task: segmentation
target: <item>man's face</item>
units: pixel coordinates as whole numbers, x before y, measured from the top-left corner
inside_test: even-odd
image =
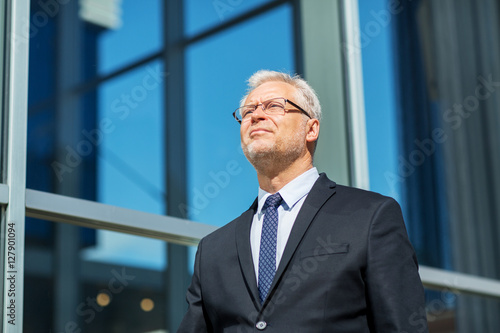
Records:
[[[246,156],[252,164],[271,163],[281,165],[292,162],[306,151],[306,127],[307,119],[301,112],[290,112],[283,115],[267,115],[260,106],[253,113],[250,118],[242,121],[240,131],[242,148]],[[284,82],[268,82],[261,85],[251,92],[243,105],[256,105],[273,98],[280,97],[296,102],[295,97],[296,88]],[[287,103],[286,109],[293,109],[293,106]]]

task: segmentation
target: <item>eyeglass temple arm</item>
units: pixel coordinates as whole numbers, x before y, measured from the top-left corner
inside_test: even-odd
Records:
[[[304,114],[308,116],[308,117],[312,119],[312,117],[304,110],[299,106],[293,102],[287,99],[286,100],[286,101],[295,107]]]

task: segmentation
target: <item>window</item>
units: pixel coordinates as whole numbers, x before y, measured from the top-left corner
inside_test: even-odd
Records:
[[[497,66],[498,42],[495,5],[465,1],[468,11],[456,4],[446,8],[429,1],[405,2],[390,8],[387,1],[360,1],[360,24],[356,23],[358,2],[254,1],[181,1],[152,0],[147,2],[103,0],[104,16],[88,1],[51,2],[18,0],[14,4],[0,0],[1,146],[2,267],[3,305],[2,332],[59,331],[106,332],[128,328],[137,331],[175,331],[185,310],[185,290],[189,282],[193,247],[199,239],[247,209],[256,194],[257,181],[239,146],[239,126],[231,117],[245,88],[244,80],[257,69],[265,68],[298,72],[317,87],[329,115],[318,148],[327,153],[324,164],[347,183],[363,161],[354,152],[353,102],[365,98],[371,189],[397,197],[403,205],[410,235],[419,256],[422,280],[429,287],[427,308],[432,332],[443,332],[442,327],[481,332],[497,326],[498,301],[483,296],[500,298],[496,266],[498,215],[497,209],[498,160]],[[365,96],[352,85],[354,63],[348,63],[343,45],[360,45],[357,55],[363,56]],[[388,182],[386,172],[400,176],[401,156],[410,162],[423,154],[426,160],[401,182]],[[446,128],[448,138],[428,156],[424,154],[435,128]],[[463,104],[464,113],[454,111],[452,101]],[[452,54],[442,47],[444,40],[454,48]],[[357,25],[362,44],[355,44]]]
[[[0,197],[7,210],[16,208],[15,201],[23,204],[15,210],[23,221],[26,213],[26,227],[16,241],[25,246],[25,269],[19,268],[19,274],[24,277],[25,298],[20,292],[14,300],[24,311],[16,312],[18,322],[9,326],[7,316],[3,320],[5,332],[40,330],[95,332],[130,329],[139,331],[166,330],[174,331],[185,310],[185,292],[189,279],[187,245],[195,245],[198,239],[215,229],[211,226],[163,215],[167,212],[174,215],[178,205],[171,205],[169,198],[191,206],[193,197],[182,199],[187,180],[178,170],[187,164],[175,151],[185,151],[190,165],[189,180],[195,189],[206,170],[195,166],[209,159],[206,154],[200,156],[201,130],[206,113],[193,104],[200,97],[211,99],[197,82],[212,73],[200,71],[206,60],[200,52],[211,52],[215,58],[214,46],[225,49],[224,56],[211,61],[221,66],[231,58],[235,67],[240,67],[239,80],[261,65],[293,70],[295,62],[292,5],[284,2],[242,4],[226,21],[212,21],[184,33],[176,28],[175,18],[199,15],[204,9],[189,7],[189,14],[172,2],[152,1],[140,6],[133,1],[106,1],[99,16],[92,3],[72,1],[64,4],[31,3],[30,24],[29,80],[17,74],[20,83],[10,88],[26,94],[27,90],[22,84],[29,84],[28,105],[12,106],[7,111],[16,109],[16,120],[23,120],[17,114],[27,109],[27,131],[9,131],[27,151],[27,161],[21,159],[16,163],[26,167],[26,182],[19,175],[15,184],[11,169],[6,186],[0,186]],[[233,87],[230,98],[219,98],[228,109],[216,111],[225,123],[218,122],[214,140],[225,143],[221,156],[227,156],[227,162],[213,165],[215,176],[220,175],[218,168],[237,176],[244,160],[237,143],[238,126],[231,118],[231,112],[236,106],[243,88],[237,92]],[[280,19],[275,36],[269,35],[266,45],[279,38],[283,55],[269,55],[251,65],[245,57],[235,58],[233,52],[235,38],[248,38],[259,24],[268,24]],[[174,136],[171,129],[182,129],[182,119],[188,115],[195,120],[189,123],[189,140]],[[223,123],[236,134],[233,145],[220,134]],[[9,13],[14,18],[27,18],[27,0],[23,12]],[[178,58],[175,38],[182,38],[182,55]],[[9,197],[9,187],[15,188],[17,195]],[[207,221],[209,215],[202,215],[199,220]],[[6,155],[9,161],[15,160],[14,155]],[[255,192],[254,182],[247,180]],[[28,52],[20,47],[16,52]]]

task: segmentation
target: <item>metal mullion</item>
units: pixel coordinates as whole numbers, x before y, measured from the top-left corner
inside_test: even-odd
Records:
[[[300,0],[293,0],[292,3],[293,9],[292,13],[293,27],[294,54],[295,66],[295,73],[304,77],[304,59],[303,54],[302,29],[301,4]]]
[[[100,75],[91,79],[84,83],[80,84],[73,89],[72,89],[71,93],[77,95],[81,95],[90,91],[97,88],[101,84],[112,79],[145,65],[158,59],[161,58],[165,51],[161,50],[153,53],[136,61],[132,62],[109,73],[104,75]]]
[[[25,199],[26,165],[27,123],[28,58],[29,35],[25,27],[25,22],[29,22],[29,12],[30,4],[28,0],[10,1],[6,13],[7,18],[6,41],[6,60],[5,73],[6,81],[5,92],[7,117],[6,154],[6,182],[9,190],[8,201],[3,222],[4,253],[3,302],[2,332],[9,333],[22,332],[23,322],[23,302],[24,292],[23,287],[24,269]]]
[[[424,286],[430,289],[436,289],[450,292],[459,293],[459,292],[474,295],[491,297],[500,299],[500,280],[496,280],[473,275],[449,271],[425,266],[420,266],[419,271]]]
[[[340,2],[336,1],[322,0],[312,1],[300,0],[300,6],[303,55],[303,67],[305,78],[315,89],[321,101],[323,112],[321,124],[321,133],[316,150],[315,159],[315,165],[334,179],[340,183],[351,184],[348,130],[346,125],[347,105],[345,90],[345,70],[342,60],[342,51],[340,47],[342,40],[340,17]]]
[[[347,106],[347,124],[349,140],[350,169],[352,184],[353,186],[365,189],[369,189],[369,175],[367,145],[365,114],[361,52],[355,48],[355,45],[360,45],[358,29],[360,25],[359,20],[358,1],[343,0],[341,8],[342,14],[340,15],[343,33],[344,57],[346,96],[345,98]]]
[[[0,0],[0,129],[4,128],[3,122],[4,122],[3,106],[4,82],[4,51],[5,41],[6,17],[5,10],[6,5],[4,0]],[[3,175],[3,159],[4,155],[2,150],[0,153],[0,182],[4,182],[5,179]],[[4,148],[3,141],[4,143],[4,138],[2,134],[0,134],[0,148]]]
[[[185,50],[182,46],[184,39],[184,7],[182,1],[173,1],[165,0],[163,10],[163,33],[165,50],[164,59],[164,65],[170,75],[166,78],[164,87],[165,99],[164,110],[165,170],[166,190],[167,194],[166,201],[166,212],[169,216],[184,217],[181,207],[187,203],[187,138],[185,96]],[[189,284],[188,261],[188,248],[171,243],[170,242],[167,246],[167,256],[168,266],[165,273],[166,317],[166,327],[168,331],[173,332],[177,331],[185,311],[185,292]]]
[[[216,227],[170,216],[158,215],[100,203],[56,194],[26,189],[26,215],[31,217],[77,225],[89,228],[101,229],[131,234],[146,237],[160,239],[168,242],[185,245],[196,245],[200,239],[216,229]]]

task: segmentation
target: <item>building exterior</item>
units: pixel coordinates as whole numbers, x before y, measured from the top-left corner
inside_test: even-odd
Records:
[[[427,311],[431,332],[495,332],[499,331],[500,255],[500,73],[499,1],[275,0],[144,0],[0,0],[1,177],[2,332],[175,332],[186,308],[185,292],[190,279],[196,243],[200,238],[231,220],[250,205],[257,192],[256,176],[239,148],[239,127],[231,116],[245,89],[245,80],[258,69],[283,70],[303,75],[317,91],[324,111],[315,165],[337,182],[369,189],[397,198],[403,209],[409,235],[418,255],[428,303]]]

